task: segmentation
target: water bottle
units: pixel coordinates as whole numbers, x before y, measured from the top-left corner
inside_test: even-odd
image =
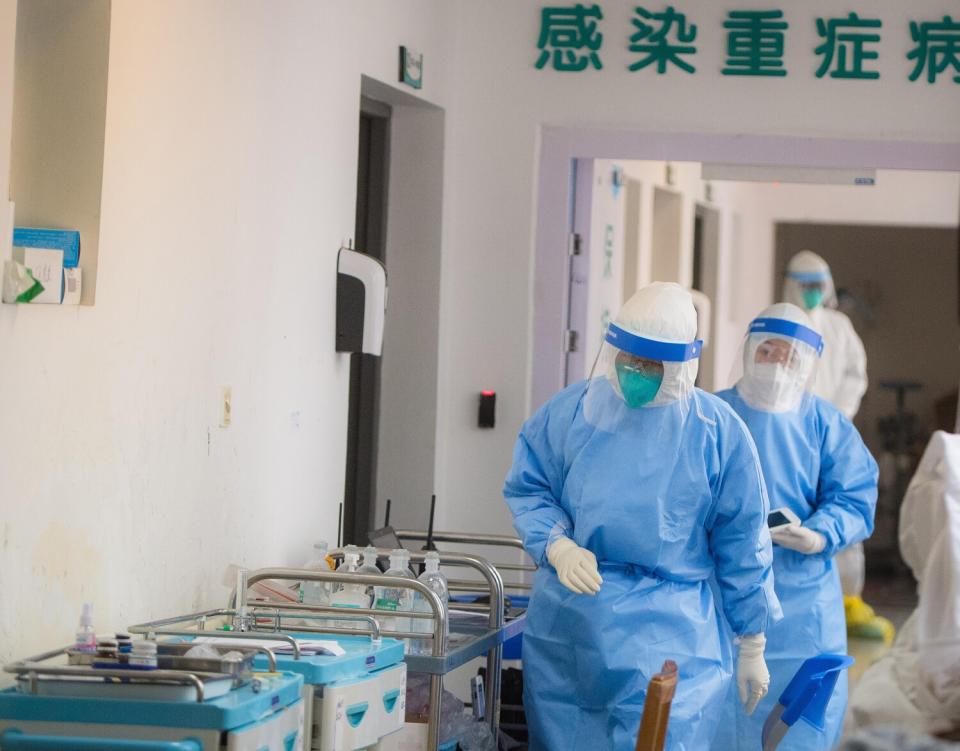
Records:
[[[379,586],[375,588],[376,596],[375,609],[391,612],[408,612],[412,610],[412,590],[404,588]],[[409,552],[403,549],[396,549],[391,552],[390,559],[390,567],[385,575],[411,579],[415,578],[409,568]],[[385,630],[396,631],[410,631],[410,618],[390,617],[382,617],[381,624]]]
[[[300,601],[304,604],[325,606],[330,604],[331,584],[327,582],[309,581],[302,581],[300,589]],[[328,545],[327,541],[321,540],[314,544],[314,557],[305,564],[304,568],[309,570],[330,571],[330,566],[327,561]]]
[[[381,572],[377,565],[378,554],[376,546],[367,546],[363,551],[363,555],[362,564],[359,569],[359,573],[372,576],[380,576]],[[374,585],[367,585],[366,590],[371,602],[374,602],[375,596]]]
[[[425,555],[425,571],[420,575],[419,580],[439,596],[444,605],[444,611],[446,614],[449,597],[447,578],[440,570],[440,558],[438,552],[432,551]],[[413,611],[418,612],[433,614],[433,610],[426,597],[419,593],[415,593],[413,600]],[[434,620],[422,619],[411,619],[413,630],[420,633],[432,633],[435,624]],[[420,654],[431,655],[433,651],[433,638],[418,640],[414,645],[414,651]],[[445,621],[445,629],[443,637],[443,645],[445,650],[449,629],[449,623]]]
[[[371,603],[363,585],[345,583],[336,585],[336,588],[331,597],[330,604],[335,607],[356,609],[369,607]],[[344,560],[337,569],[337,573],[358,573],[360,552],[356,546],[351,545],[344,548]],[[335,624],[343,628],[356,629],[363,628],[363,622],[354,620],[343,620]]]

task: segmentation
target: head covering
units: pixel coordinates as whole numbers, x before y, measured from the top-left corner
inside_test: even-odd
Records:
[[[668,360],[664,357],[684,357],[690,355],[695,343],[697,328],[697,316],[690,293],[677,283],[654,282],[637,291],[622,307],[613,320],[613,338],[608,334],[601,355],[603,369],[598,371],[606,374],[617,392],[622,396],[614,362],[618,350],[625,350],[641,357],[644,350],[652,360],[663,362],[663,379],[659,390],[648,406],[655,406],[677,401],[692,391],[698,370],[699,360],[698,355],[683,359]],[[655,344],[659,343],[686,345],[687,349],[664,350],[660,358]],[[616,329],[653,343],[648,346],[637,340],[627,341]],[[619,344],[613,345],[611,338]],[[638,349],[630,344],[640,345]]]
[[[609,325],[586,387],[583,403],[585,418],[594,426],[610,432],[633,426],[654,408],[676,406],[675,414],[666,422],[658,423],[658,427],[646,426],[647,434],[669,432],[679,428],[690,409],[702,342],[696,339],[697,317],[690,293],[676,283],[655,282],[638,290],[624,305]]]
[[[810,318],[794,304],[778,303],[767,308],[751,322],[737,364],[743,371],[736,384],[738,394],[754,409],[771,412],[786,412],[797,409],[805,392],[811,388],[818,358],[822,350],[822,338],[813,328]],[[767,352],[776,352],[776,362],[757,362],[759,352],[759,359],[774,359]]]
[[[802,309],[806,309],[802,290],[803,284],[807,284],[819,282],[823,283],[823,293],[822,306],[835,308],[837,303],[835,288],[831,272],[828,264],[822,257],[809,250],[801,250],[792,257],[788,265],[784,282],[783,295],[784,300]]]

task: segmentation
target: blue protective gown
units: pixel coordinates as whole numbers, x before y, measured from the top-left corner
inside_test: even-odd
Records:
[[[667,746],[671,751],[702,751],[708,747],[732,679],[732,648],[721,632],[720,615],[707,579],[716,574],[726,615],[736,634],[762,633],[781,615],[771,577],[771,541],[765,523],[768,505],[755,449],[746,428],[725,403],[698,390],[685,402],[638,409],[614,433],[600,430],[584,417],[582,382],[560,392],[527,421],[519,435],[504,494],[526,549],[538,564],[524,635],[524,701],[534,749],[581,749],[634,751],[648,681],[668,658],[679,665],[679,681],[669,723]],[[564,588],[545,556],[546,546],[560,534],[595,553],[604,582],[597,596],[578,595]],[[603,399],[620,400],[606,379],[597,380]]]
[[[758,450],[772,508],[790,507],[807,527],[824,535],[827,544],[822,554],[806,555],[774,544],[775,586],[785,618],[768,631],[765,657],[771,676],[770,691],[751,717],[744,716],[734,693],[730,695],[714,748],[718,751],[759,750],[763,721],[805,658],[824,653],[847,653],[846,628],[841,586],[833,558],[840,550],[871,535],[877,496],[878,468],[855,427],[836,408],[821,398],[806,394],[797,410],[781,414],[756,410],[747,405],[734,388],[717,394],[731,405],[748,426]],[[842,674],[828,708],[825,728],[822,732],[803,722],[796,723],[778,747],[778,751],[815,751],[834,748],[840,737],[847,700],[846,672]]]

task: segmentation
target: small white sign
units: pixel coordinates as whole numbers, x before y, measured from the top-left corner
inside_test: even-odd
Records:
[[[408,85],[417,90],[422,89],[423,69],[423,54],[416,51],[408,47],[400,46],[400,69],[399,78],[400,82]]]

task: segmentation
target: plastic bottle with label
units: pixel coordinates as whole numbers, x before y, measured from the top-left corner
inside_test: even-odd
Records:
[[[332,587],[330,583],[313,581],[303,581],[300,588],[300,601],[305,604],[329,606]],[[314,556],[304,565],[305,569],[313,570],[330,571],[330,566],[327,560],[328,542],[321,540],[314,544]]]
[[[425,571],[420,575],[419,580],[437,594],[443,603],[445,613],[449,599],[449,592],[447,579],[444,573],[440,571],[440,558],[438,552],[432,551],[425,555]],[[414,593],[413,608],[414,612],[432,614],[433,610],[427,599],[419,593]],[[432,633],[435,621],[424,619],[412,619],[412,630],[421,633]],[[413,651],[419,654],[432,654],[434,640],[430,638],[415,641]],[[445,628],[443,645],[445,650],[449,631],[449,623],[445,622]]]
[[[331,597],[330,603],[333,607],[358,609],[370,607],[371,601],[363,585],[355,584],[338,584]],[[344,548],[344,560],[337,569],[337,573],[358,573],[360,553],[356,546],[351,545]],[[359,629],[363,627],[363,623],[353,620],[340,621],[337,625],[344,628]]]
[[[363,551],[362,565],[358,568],[360,573],[372,576],[378,576],[382,574],[377,564],[378,554],[377,548],[373,546],[367,546]],[[375,597],[375,589],[373,585],[367,585],[366,590],[372,603]]]
[[[379,586],[375,588],[375,609],[391,612],[408,612],[412,610],[412,590],[406,588]],[[396,549],[391,552],[389,569],[385,572],[385,576],[401,577],[411,579],[415,578],[409,568],[409,552],[403,549]],[[380,619],[382,628],[392,631],[410,631],[410,619],[399,617],[384,617]]]

